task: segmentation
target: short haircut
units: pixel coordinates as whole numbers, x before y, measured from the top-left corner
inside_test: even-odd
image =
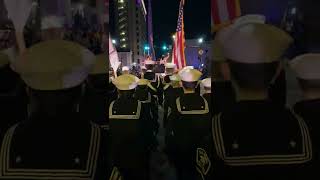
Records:
[[[247,64],[235,62],[230,60],[229,62],[230,70],[232,77],[232,81],[236,82],[237,84],[240,88],[251,89],[267,89],[269,86],[272,79],[275,75],[279,64],[279,62],[267,63],[251,64]]]
[[[133,97],[134,92],[135,94],[135,89],[131,89],[133,90],[119,90],[119,95],[122,96],[129,97]]]
[[[189,82],[183,81],[182,82],[183,87],[187,90],[192,90],[196,89],[198,82],[197,81],[193,82]]]
[[[152,64],[149,64],[145,65],[146,69],[149,70],[153,70],[154,69],[154,65]]]
[[[167,74],[171,74],[174,73],[175,69],[173,68],[166,68],[165,71]]]
[[[169,76],[165,76],[164,79],[165,83],[170,83],[171,81]]]

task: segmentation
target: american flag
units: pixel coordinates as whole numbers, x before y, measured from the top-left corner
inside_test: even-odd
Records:
[[[175,37],[174,41],[173,54],[173,60],[174,64],[176,64],[178,69],[180,69],[186,66],[185,49],[185,42],[184,23],[184,0],[181,0],[180,2],[179,13],[178,22]]]
[[[213,27],[212,28],[213,31],[217,31],[223,27],[230,24],[235,19],[241,15],[240,3],[239,0],[211,0],[212,23]]]

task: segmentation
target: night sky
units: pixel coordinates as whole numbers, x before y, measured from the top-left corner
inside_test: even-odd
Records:
[[[159,46],[163,45],[165,43],[171,46],[172,42],[171,37],[176,30],[178,14],[179,6],[179,0],[153,0],[153,18],[154,38],[155,44]],[[207,40],[210,40],[210,27],[211,21],[210,14],[210,0],[186,0],[185,9],[184,11],[185,15],[185,29],[186,39],[196,38],[203,37]]]

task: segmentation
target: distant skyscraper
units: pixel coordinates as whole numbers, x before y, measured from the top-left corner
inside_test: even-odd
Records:
[[[145,4],[143,0],[114,0],[115,18],[115,38],[117,38],[117,46],[119,51],[132,51],[132,58],[133,62],[140,63],[144,58],[145,52],[144,47],[147,42],[147,30],[146,13],[147,15]]]

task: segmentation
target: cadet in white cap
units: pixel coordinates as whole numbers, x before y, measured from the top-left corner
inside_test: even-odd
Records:
[[[135,96],[135,90],[139,83],[139,79],[135,76],[128,74],[120,76],[113,80],[113,84],[117,87],[119,94],[118,99],[112,102],[109,108],[110,134],[111,138],[111,148],[112,150],[111,155],[114,161],[124,173],[128,179],[147,179],[147,170],[148,158],[150,143],[150,133],[152,129],[148,125],[148,120],[150,123],[150,119],[145,119],[148,117],[142,103]]]
[[[195,164],[199,174],[199,179],[210,179],[227,177],[233,179],[238,178],[257,179],[275,179],[280,176],[286,177],[290,179],[300,179],[306,176],[304,169],[306,162],[310,162],[312,155],[311,142],[309,132],[304,121],[299,118],[297,118],[283,107],[274,105],[268,98],[268,88],[271,81],[275,75],[281,58],[293,40],[289,35],[280,29],[271,25],[259,23],[246,23],[235,28],[226,37],[222,44],[223,53],[229,64],[231,72],[232,82],[236,90],[237,101],[230,109],[220,113],[213,118],[212,125],[212,136],[203,142],[194,153],[196,157]]]
[[[211,117],[208,102],[200,94],[196,92],[196,88],[198,85],[199,80],[203,73],[195,69],[187,68],[180,71],[178,75],[179,75],[184,92],[183,94],[178,97],[175,101],[175,106],[169,114],[168,118],[166,142],[167,142],[168,150],[170,158],[173,158],[177,169],[179,179],[186,179],[187,176],[189,180],[190,179],[194,179],[188,174],[192,171],[193,167],[191,163],[188,159],[194,150],[194,145],[198,143],[200,139],[209,134],[211,125]]]
[[[166,63],[165,66],[165,75],[162,80],[162,82],[164,86],[169,83],[170,83],[170,79],[169,77],[175,72],[176,66],[174,63]]]
[[[128,66],[123,66],[122,69],[122,74],[130,74],[129,70],[130,72],[130,70]]]
[[[152,90],[152,95],[156,98],[158,103],[161,105],[162,105],[162,94],[163,92],[161,84],[162,84],[161,81],[160,77],[154,72],[155,65],[155,61],[151,60],[149,56],[145,61],[145,66],[147,69],[147,70],[144,75],[144,79],[146,79],[150,81],[150,86],[153,91]]]
[[[182,95],[183,93],[183,89],[180,84],[181,83],[181,79],[178,74],[174,74],[170,76],[169,77],[170,83],[166,84],[164,87],[164,114],[163,119],[164,127],[168,126],[167,125],[168,114],[170,114],[176,106],[176,99]]]
[[[295,113],[305,120],[310,128],[311,138],[313,141],[313,148],[316,155],[314,156],[318,156],[320,151],[319,135],[320,125],[318,120],[320,117],[319,109],[320,107],[320,74],[319,70],[320,66],[320,54],[313,54],[305,54],[297,57],[290,61],[290,65],[293,70],[296,74],[297,79],[301,88],[303,96],[301,100],[295,104],[293,108]],[[316,157],[310,165],[310,167],[317,167],[320,162]],[[317,168],[312,168],[314,169],[313,174],[317,174]]]
[[[95,57],[93,53],[78,44],[68,41],[62,40],[64,32],[64,17],[53,13],[42,16],[41,33],[43,41],[27,49],[18,59],[14,65],[15,69],[20,75],[28,88],[30,100],[30,117],[26,120],[12,127],[6,134],[2,149],[11,149],[10,153],[1,154],[1,164],[8,162],[10,166],[1,166],[0,179],[62,179],[66,180],[77,179],[84,177],[91,179],[102,179],[111,174],[111,169],[106,169],[109,160],[106,156],[106,140],[99,127],[95,123],[90,123],[91,119],[85,119],[81,117],[78,111],[79,104],[83,91],[83,86],[91,69],[95,62]],[[101,162],[102,158],[106,162]],[[3,153],[7,151],[0,151]]]
[[[140,79],[138,83],[138,87],[136,89],[135,96],[142,104],[142,105],[147,113],[147,117],[145,118],[149,120],[150,121],[146,122],[150,127],[147,129],[151,129],[153,132],[151,138],[152,138],[154,143],[153,144],[155,145],[156,140],[154,134],[155,136],[158,132],[159,126],[160,126],[158,120],[158,108],[156,100],[156,98],[151,95],[150,83],[149,80],[145,79]],[[154,146],[152,147],[155,148]]]

